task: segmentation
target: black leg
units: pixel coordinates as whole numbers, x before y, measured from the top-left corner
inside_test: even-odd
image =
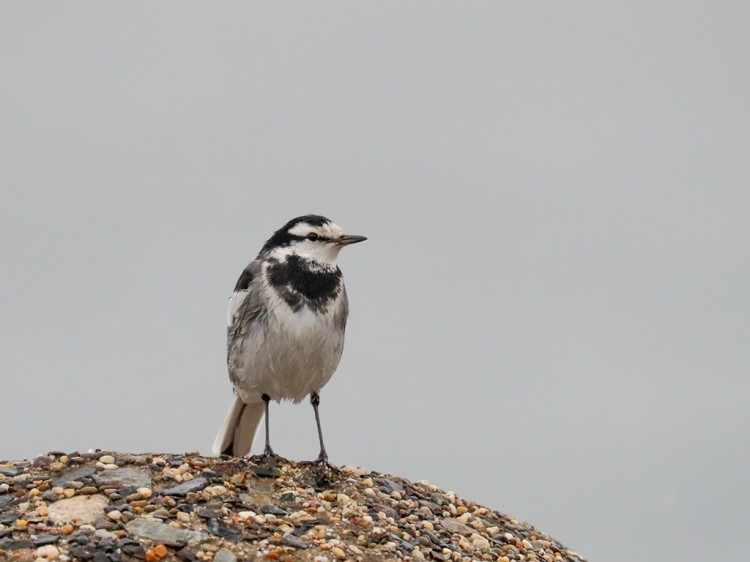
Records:
[[[269,404],[270,398],[267,394],[263,394],[262,399],[265,405],[265,446],[263,456],[268,457],[274,455],[273,451],[270,445],[269,413]]]
[[[328,459],[326,450],[324,444],[320,420],[319,411],[320,398],[318,392],[313,392],[311,395],[311,403],[313,407],[316,421],[320,445],[320,453],[316,462],[322,464],[328,465]]]

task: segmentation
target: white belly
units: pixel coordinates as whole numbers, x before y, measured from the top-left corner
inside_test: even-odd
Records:
[[[318,314],[305,307],[294,314],[286,305],[275,307],[276,314],[269,315],[267,323],[247,334],[236,348],[230,353],[229,368],[238,394],[245,403],[260,402],[262,394],[266,394],[276,401],[288,399],[298,403],[313,391],[318,391],[328,382],[339,363],[343,349],[345,331],[335,325],[334,314],[330,312]]]

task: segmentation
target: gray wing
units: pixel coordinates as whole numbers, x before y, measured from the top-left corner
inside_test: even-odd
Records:
[[[260,277],[262,272],[262,263],[257,260],[249,264],[242,273],[229,300],[227,336],[228,363],[234,349],[244,336],[260,323],[265,322],[267,311],[261,292],[262,286]]]

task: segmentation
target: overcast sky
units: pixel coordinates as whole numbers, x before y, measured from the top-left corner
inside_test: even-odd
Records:
[[[331,459],[430,482],[531,522],[593,560],[621,562],[636,560],[736,559],[745,549],[750,510],[748,341],[750,337],[750,92],[747,2],[631,1],[627,2],[159,2],[96,3],[4,2],[0,5],[0,311],[0,387],[3,425],[0,458],[27,458],[49,450],[208,451],[233,397],[225,366],[225,306],[238,275],[273,231],[297,214],[320,213],[370,240],[341,254],[352,309],[343,361],[322,395],[321,416]],[[278,453],[296,459],[314,459],[318,447],[311,407],[274,406],[273,443]]]

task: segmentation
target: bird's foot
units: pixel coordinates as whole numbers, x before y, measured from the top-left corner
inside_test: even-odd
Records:
[[[280,460],[283,460],[283,458],[272,450],[270,446],[266,446],[263,453],[259,455],[254,455],[249,458],[254,464],[262,466],[273,467],[277,466]]]
[[[304,466],[315,467],[329,470],[335,472],[340,472],[340,470],[335,466],[329,463],[327,453],[322,450],[317,459],[313,461],[303,461],[297,462],[298,466]]]

